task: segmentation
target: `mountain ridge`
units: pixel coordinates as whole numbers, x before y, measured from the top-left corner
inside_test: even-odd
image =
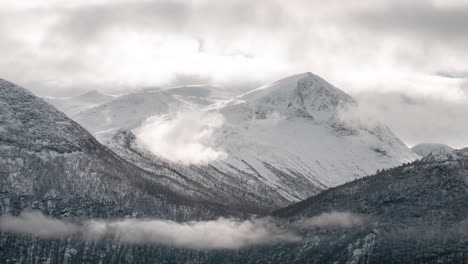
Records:
[[[313,74],[306,73],[291,76],[229,100],[217,102],[206,107],[187,101],[188,109],[200,112],[195,116],[212,115],[221,115],[224,121],[221,127],[212,133],[213,148],[225,153],[228,158],[211,161],[208,165],[183,165],[156,157],[153,168],[160,166],[160,162],[185,174],[207,187],[215,183],[218,189],[233,190],[240,186],[253,199],[247,198],[248,202],[262,201],[260,205],[272,209],[304,199],[325,189],[373,173],[379,169],[391,167],[416,159],[418,156],[412,152],[385,126],[369,127],[351,126],[341,120],[340,111],[346,106],[353,107],[356,103],[350,96]],[[148,156],[139,162],[134,154],[136,148],[141,152],[145,145],[135,144],[133,150],[125,150],[120,143],[115,144],[110,140],[106,140],[108,146],[129,161],[148,165]],[[165,111],[155,116],[160,124],[171,126],[176,115]],[[235,192],[228,195],[239,201],[246,199],[240,194]],[[134,131],[137,125],[133,124],[116,128]],[[289,103],[294,103],[298,107],[290,107]],[[206,181],[206,177],[212,182]]]

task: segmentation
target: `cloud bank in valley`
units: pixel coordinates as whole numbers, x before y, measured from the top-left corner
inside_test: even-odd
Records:
[[[168,246],[201,250],[218,249],[236,249],[253,246],[300,242],[302,238],[297,231],[314,228],[350,228],[363,225],[368,223],[366,216],[344,212],[330,212],[310,218],[301,219],[291,224],[272,218],[261,218],[242,221],[238,220],[221,218],[217,220],[207,221],[193,221],[181,223],[167,220],[145,219],[127,219],[115,220],[93,219],[72,222],[48,217],[38,211],[24,211],[18,216],[0,215],[0,231],[23,235],[29,235],[49,239],[67,237],[74,237],[87,240],[110,240],[127,244],[156,244]]]
[[[198,111],[187,111],[183,112],[179,112],[172,116],[156,116],[148,119],[135,131],[138,142],[144,147],[156,155],[167,160],[185,165],[205,165],[213,161],[226,158],[228,155],[216,146],[216,133],[222,126],[224,122],[224,118],[221,114]]]
[[[293,226],[303,229],[318,228],[349,228],[357,226],[360,226],[371,223],[372,221],[371,217],[362,214],[358,214],[347,212],[330,212],[328,213],[324,213],[314,217],[301,219],[293,223]]]

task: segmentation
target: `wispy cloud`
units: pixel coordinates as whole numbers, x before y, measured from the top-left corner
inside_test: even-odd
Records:
[[[339,112],[341,120],[352,126],[368,125],[373,126],[380,124],[385,124],[400,138],[408,145],[411,146],[421,143],[444,143],[457,148],[461,148],[468,147],[468,138],[464,136],[468,130],[468,125],[466,114],[468,111],[468,104],[464,101],[448,101],[442,98],[435,98],[429,95],[424,97],[418,96],[410,96],[406,94],[397,92],[363,92],[355,95],[355,97],[360,103],[356,106],[344,109]]]
[[[224,122],[223,115],[216,113],[210,113],[199,111],[187,111],[185,112],[179,112],[172,116],[157,116],[150,118],[143,123],[143,125],[136,130],[136,136],[139,143],[156,155],[167,160],[185,165],[189,165],[193,164],[200,165],[205,165],[213,161],[226,158],[227,154],[216,146],[216,131],[221,128]]]

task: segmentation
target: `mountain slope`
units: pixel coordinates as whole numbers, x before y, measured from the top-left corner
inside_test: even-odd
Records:
[[[291,243],[251,247],[238,250],[193,250],[143,245],[123,245],[116,242],[96,243],[85,243],[67,239],[59,241],[36,240],[33,245],[18,244],[16,240],[7,237],[0,241],[0,259],[19,260],[18,256],[27,248],[27,255],[24,260],[44,259],[54,263],[66,262],[71,263],[86,261],[104,263],[289,263],[423,263],[465,263],[468,256],[468,149],[445,155],[433,156],[336,187],[301,202],[274,212],[272,216],[279,217],[291,226],[304,226],[296,231],[303,239],[295,243]]]
[[[315,244],[303,243],[306,249],[299,247],[292,250],[276,248],[277,256],[283,254],[282,258],[288,258],[288,255],[302,254],[304,258],[314,256],[312,263],[334,262],[352,262],[354,258],[357,263],[464,263],[468,256],[468,149],[443,155],[431,156],[403,166],[381,172],[374,176],[364,178],[329,190],[291,206],[278,211],[274,214],[291,220],[314,216],[333,211],[354,213],[371,217],[372,223],[359,228],[344,230],[315,230],[309,233],[308,237],[319,242]],[[297,258],[297,263],[301,263],[301,258]],[[327,244],[329,240],[337,242]]]
[[[222,201],[238,205],[249,204],[263,211],[275,209],[306,198],[326,189],[373,173],[379,169],[392,167],[417,159],[417,155],[410,150],[385,126],[364,124],[345,119],[340,115],[357,104],[349,95],[310,72],[291,76],[229,100],[213,100],[211,105],[201,104],[198,99],[206,95],[206,88],[188,87],[176,91],[148,90],[127,95],[82,113],[75,119],[123,158],[150,171],[156,171],[162,167],[168,167],[187,178],[200,188],[198,195],[213,189],[223,190],[215,195]],[[143,155],[146,146],[135,136],[130,136],[134,142],[130,148],[112,140],[111,135],[120,129],[136,130],[147,117],[156,116],[160,127],[172,127],[172,121],[177,119],[180,111],[195,111],[199,113],[190,119],[213,115],[223,116],[223,125],[210,136],[211,148],[228,155],[205,164],[185,165],[159,156]],[[196,128],[188,127],[188,123],[169,134],[176,135],[182,131],[197,133]],[[182,177],[172,174],[175,181],[180,182]],[[181,150],[189,146],[181,145]],[[133,98],[139,98],[135,104]]]
[[[253,107],[257,116],[261,118],[267,116],[272,113],[277,113],[291,117],[307,117],[316,120],[324,121],[331,118],[335,118],[338,110],[343,107],[356,104],[355,100],[345,93],[314,74],[308,72],[291,76],[261,87],[239,96],[239,99],[248,103]]]
[[[453,151],[455,149],[445,144],[429,143],[422,143],[417,145],[416,145],[411,148],[414,152],[423,157],[424,157],[430,154],[438,155],[439,154],[447,154]]]
[[[134,128],[139,126],[146,119],[154,115],[164,114],[169,112],[188,107],[184,101],[177,98],[160,89],[145,90],[123,95],[107,103],[102,104],[98,106],[79,113],[73,119],[86,128],[96,136],[101,139],[108,139],[116,131],[121,128]]]
[[[61,98],[51,97],[44,97],[43,99],[47,102],[66,114],[70,117],[73,117],[82,111],[95,107],[106,102],[110,101],[115,98],[113,96],[105,95],[95,90],[93,90],[78,96]]]
[[[346,111],[346,107],[353,107],[356,103],[351,97],[312,73],[306,73],[292,76],[260,88],[214,107],[208,111],[221,112],[226,120],[222,131],[218,134],[219,144],[228,155],[227,159],[212,164],[226,173],[234,173],[233,168],[258,176],[264,184],[289,201],[301,200],[322,190],[373,173],[379,169],[392,167],[418,158],[385,126],[373,126],[362,124],[355,125],[340,118],[340,111]]]
[[[85,110],[71,117],[97,136],[102,142],[110,139],[113,133],[122,128],[131,129],[139,127],[145,120],[153,116],[163,115],[180,111],[187,111],[212,104],[224,99],[231,93],[220,88],[200,85],[190,85],[186,86],[174,87],[165,89],[149,87],[117,97],[111,100]]]

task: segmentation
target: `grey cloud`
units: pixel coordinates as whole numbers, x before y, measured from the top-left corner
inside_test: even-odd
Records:
[[[95,56],[112,45],[106,38],[120,33],[114,29],[125,30],[138,35],[173,37],[182,36],[196,40],[200,45],[199,52],[216,56],[255,58],[266,57],[269,61],[256,67],[254,72],[245,72],[244,76],[229,79],[226,86],[237,87],[247,84],[262,84],[297,72],[312,71],[325,77],[332,76],[331,82],[340,81],[340,73],[378,66],[417,72],[432,72],[454,68],[463,71],[463,63],[468,57],[465,47],[468,6],[439,8],[430,1],[370,1],[366,0],[353,2],[331,1],[327,2],[298,0],[291,2],[263,0],[255,1],[175,1],[161,0],[157,1],[115,1],[99,4],[76,1],[72,8],[45,4],[32,9],[14,9],[2,8],[0,18],[1,52],[0,70],[4,78],[27,85],[33,90],[51,94],[80,87],[85,90],[102,88],[121,89],[127,84],[118,73],[121,65],[116,63],[115,68],[107,71],[107,65],[101,66],[102,61],[115,59]],[[42,33],[40,48],[18,39],[22,32],[23,24],[35,34]],[[177,81],[178,75],[196,75],[200,73],[189,72],[193,67],[186,72],[178,71],[168,78]],[[154,78],[143,85],[161,85],[171,81]],[[239,40],[243,43],[242,48],[230,47]],[[208,80],[221,79],[211,76],[202,76]],[[264,69],[272,65],[279,68]],[[103,76],[102,72],[108,72],[108,76]]]
[[[385,32],[406,33],[413,35],[428,37],[442,41],[453,41],[453,38],[458,39],[467,39],[466,35],[467,31],[466,25],[468,24],[468,5],[464,5],[451,7],[439,7],[433,4],[429,1],[419,1],[403,2],[395,1],[385,7],[372,10],[366,10],[357,12],[354,16],[349,16],[364,27],[377,29]]]
[[[141,3],[134,2],[111,5],[86,6],[73,9],[58,9],[54,11],[60,15],[60,19],[56,23],[50,30],[49,34],[73,42],[81,43],[91,41],[103,34],[107,33],[110,29],[118,27],[125,28],[138,28],[142,27],[153,28],[160,30],[164,29],[168,31],[176,30],[181,28],[188,23],[190,16],[190,6],[181,2],[167,1],[157,1]]]
[[[443,77],[450,78],[468,78],[468,71],[449,71],[445,70],[447,71],[438,71],[436,74]]]
[[[73,9],[51,9],[59,14],[60,18],[50,30],[49,35],[79,43],[91,41],[114,28],[125,28],[138,31],[152,31],[174,35],[179,34],[186,34],[203,39],[203,35],[210,33],[222,34],[227,37],[224,32],[235,33],[231,38],[236,38],[236,33],[241,34],[251,27],[262,33],[265,29],[270,30],[283,26],[284,20],[283,8],[273,1],[258,1],[254,2],[240,1],[218,1],[211,2],[165,1],[137,2],[128,2],[109,5],[85,6]]]

